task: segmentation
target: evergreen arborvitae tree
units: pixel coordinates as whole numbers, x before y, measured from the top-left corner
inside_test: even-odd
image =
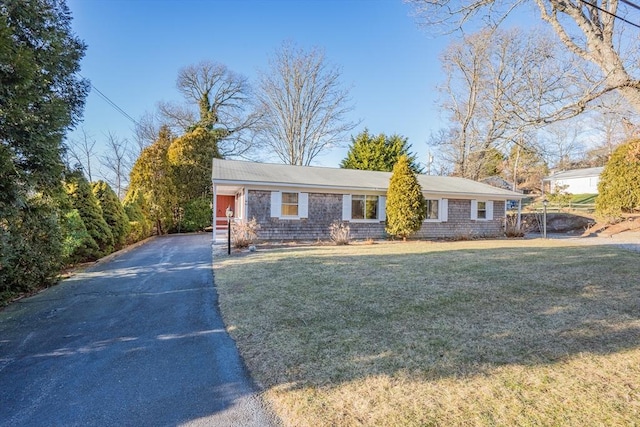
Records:
[[[596,199],[596,214],[601,217],[609,219],[619,218],[624,213],[632,213],[640,210],[640,139],[634,139],[618,147],[613,153],[602,172],[598,186],[598,195]]]
[[[64,169],[61,156],[64,133],[80,119],[89,84],[77,75],[85,49],[84,44],[74,36],[71,27],[71,16],[64,0],[1,0],[0,5],[0,298],[56,282],[62,260],[62,235],[58,219],[61,215],[58,209],[56,196],[62,190],[61,181]]]
[[[144,197],[139,190],[129,191],[126,196],[123,205],[126,214],[129,220],[129,232],[126,239],[127,245],[145,239],[151,235],[151,225],[149,220],[144,213]]]
[[[217,143],[219,139],[215,131],[211,131],[201,127],[197,127],[189,132],[173,140],[167,151],[167,157],[172,169],[172,178],[177,191],[180,205],[183,206],[187,202],[198,198],[211,196],[211,164],[212,158],[221,158],[218,149]]]
[[[53,283],[57,280],[56,276],[62,265],[62,234],[57,219],[57,211],[47,198],[35,196],[29,200],[29,209],[20,209],[18,213],[7,219],[0,216],[0,300],[5,300],[21,292],[27,292],[38,287]]]
[[[143,150],[131,170],[128,193],[125,197],[125,203],[132,201],[139,201],[138,205],[142,210],[144,217],[154,225],[157,234],[163,234],[173,227],[174,212],[178,205],[178,197],[174,183],[172,169],[167,154],[174,138],[167,127],[163,127],[160,131],[157,141]],[[131,217],[130,221],[137,221]],[[209,158],[209,165],[212,159]]]
[[[73,264],[83,262],[95,258],[100,251],[98,246],[94,239],[90,236],[77,209],[72,209],[65,214],[62,220],[62,229],[64,238],[63,243],[63,260],[65,264]]]
[[[420,229],[425,216],[425,202],[422,190],[413,171],[411,170],[408,156],[402,155],[394,167],[387,194],[386,207],[386,232],[394,236],[405,239]]]
[[[384,134],[376,135],[378,136],[370,135],[367,128],[353,139],[346,157],[340,164],[340,168],[379,171],[392,171],[395,164],[402,155],[407,155],[410,167],[415,174],[424,172],[417,162],[416,155],[409,152],[411,146],[408,142],[408,139],[395,134],[389,137]]]
[[[113,252],[113,236],[109,226],[104,219],[102,212],[97,200],[92,191],[90,185],[80,170],[69,174],[67,178],[66,186],[68,194],[74,209],[77,209],[89,234],[97,244],[99,249],[97,253],[90,254],[89,259],[96,259]]]
[[[99,181],[92,184],[92,190],[101,208],[103,216],[106,222],[110,227],[113,237],[115,249],[120,249],[125,245],[127,236],[129,232],[129,220],[122,205],[115,192],[105,181]]]

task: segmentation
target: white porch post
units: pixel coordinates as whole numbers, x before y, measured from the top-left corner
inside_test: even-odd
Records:
[[[519,231],[521,228],[521,222],[522,204],[522,199],[519,199],[518,204],[517,224],[517,230]]]
[[[214,245],[216,243],[217,225],[216,217],[217,207],[217,186],[214,181],[213,186],[213,191],[212,212],[212,218],[213,224],[212,222],[213,227],[212,232],[212,241]]]

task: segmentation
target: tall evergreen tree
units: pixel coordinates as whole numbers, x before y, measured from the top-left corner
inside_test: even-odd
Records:
[[[68,174],[66,182],[66,189],[74,209],[77,209],[89,234],[97,244],[99,249],[97,253],[90,254],[90,259],[96,259],[112,252],[114,239],[110,228],[103,217],[102,210],[99,205],[97,200],[92,191],[91,186],[81,171],[76,171]]]
[[[61,156],[63,134],[79,120],[88,90],[88,82],[78,79],[77,74],[85,49],[84,44],[74,36],[71,30],[71,17],[64,0],[3,0],[0,4],[0,292],[11,292],[55,282],[62,257],[61,234],[56,196],[61,190],[63,164]]]
[[[611,219],[618,218],[624,213],[630,213],[640,211],[640,139],[634,139],[616,148],[601,174],[598,189],[599,193],[596,199],[596,215]]]
[[[181,204],[205,196],[211,196],[211,164],[212,158],[221,158],[217,146],[218,139],[214,131],[210,131],[202,127],[196,128],[171,142],[167,152],[167,157],[172,169],[173,181],[178,193]]]
[[[370,132],[366,129],[353,139],[346,157],[340,163],[340,168],[379,171],[392,171],[394,166],[402,155],[407,155],[409,162],[409,166],[414,173],[424,173],[422,168],[418,163],[415,153],[410,153],[411,144],[408,144],[408,139],[395,134],[388,137],[382,133],[376,136],[368,133]]]
[[[136,201],[138,206],[142,209],[144,217],[154,224],[157,234],[163,234],[173,227],[173,214],[178,205],[178,199],[173,179],[173,173],[167,154],[173,140],[171,133],[167,127],[163,127],[160,131],[157,141],[144,149],[132,168],[128,193],[125,199],[125,203]],[[142,196],[142,200],[137,199]]]
[[[126,242],[126,238],[129,232],[129,220],[122,205],[115,192],[105,181],[99,181],[92,184],[92,190],[102,211],[103,217],[109,226],[113,236],[115,249],[121,249]]]
[[[413,171],[411,170],[408,156],[402,155],[394,167],[387,194],[386,207],[386,229],[387,233],[405,240],[411,235],[420,229],[425,216],[425,202],[422,190]]]

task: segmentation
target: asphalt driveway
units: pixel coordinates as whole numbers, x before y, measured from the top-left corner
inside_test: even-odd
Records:
[[[227,334],[218,310],[211,266],[211,234],[158,237],[143,245],[97,265],[36,296],[22,300],[0,312],[0,426],[49,426],[200,425],[223,426],[268,426],[274,423],[262,406],[240,360],[234,343]]]

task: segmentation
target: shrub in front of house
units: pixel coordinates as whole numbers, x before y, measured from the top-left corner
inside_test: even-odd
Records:
[[[253,244],[257,240],[260,227],[255,217],[245,223],[240,223],[232,222],[231,227],[231,239],[235,248],[246,248]]]
[[[524,228],[522,224],[518,225],[518,219],[517,215],[506,215],[505,226],[505,233],[506,237],[515,238],[524,237],[525,233]]]
[[[348,245],[350,242],[350,228],[348,224],[344,222],[340,221],[335,221],[331,223],[329,228],[330,236],[331,240],[337,245]]]

